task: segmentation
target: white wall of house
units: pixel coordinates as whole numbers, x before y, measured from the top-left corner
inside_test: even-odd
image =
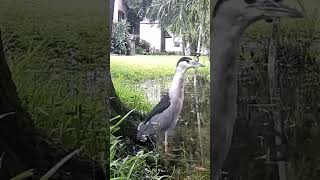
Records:
[[[114,11],[113,18],[113,22],[118,22],[119,14],[119,10],[123,12],[124,13],[124,17],[128,16],[127,15],[126,12],[127,14],[127,7],[124,0],[115,0],[114,3]]]
[[[161,29],[159,28],[159,24],[156,22],[152,23],[147,20],[145,20],[140,22],[140,39],[141,39],[145,40],[151,44],[151,47],[155,49],[156,50],[160,50],[161,44]],[[182,52],[182,48],[181,39],[177,36],[172,35],[170,32],[168,33],[173,37],[171,38],[165,38],[166,42],[165,50],[168,52]],[[175,47],[175,45],[174,41],[178,41],[179,47]]]
[[[169,33],[172,37],[173,38],[166,38],[166,47],[165,47],[167,52],[182,52],[182,42],[180,37],[178,36],[174,36],[173,34]]]
[[[161,42],[161,31],[158,25],[158,23],[150,23],[149,21],[143,20],[145,21],[140,22],[140,39],[144,40],[150,43],[151,44],[151,48],[153,48],[156,50],[160,50]]]

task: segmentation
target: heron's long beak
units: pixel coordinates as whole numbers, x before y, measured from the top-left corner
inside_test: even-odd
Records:
[[[193,60],[190,64],[194,67],[196,68],[201,67],[206,67],[204,65],[198,62],[194,61]]]
[[[302,18],[303,16],[303,14],[297,10],[280,3],[273,0],[267,0],[267,1],[255,3],[250,6],[256,8],[261,11],[262,11],[264,16],[271,17],[285,17],[298,18]]]

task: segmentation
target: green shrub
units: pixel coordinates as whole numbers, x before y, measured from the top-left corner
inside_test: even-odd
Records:
[[[157,50],[154,51],[149,54],[154,55],[172,55],[170,56],[176,55],[180,55],[180,56],[184,54],[181,52],[176,52],[172,51],[168,52],[161,52]]]
[[[119,129],[119,126],[126,118],[132,111],[122,118],[114,125],[110,126],[110,157],[109,155],[110,163],[110,180],[124,179],[137,180],[143,179],[150,180],[159,180],[170,177],[166,175],[161,176],[158,161],[160,155],[156,152],[148,152],[146,153],[142,150],[138,151],[135,155],[128,155],[124,150],[125,143],[119,138],[121,137],[117,137],[113,134]],[[110,122],[114,121],[120,118],[120,116],[110,119]],[[151,160],[155,163],[150,163],[146,161]]]
[[[126,20],[122,20],[118,22],[113,24],[113,30],[111,38],[111,53],[116,54],[129,54],[130,50],[130,43],[129,24]]]
[[[146,53],[146,52],[142,47],[138,46],[137,48],[136,46],[135,53],[141,55],[145,55]]]
[[[146,53],[150,53],[151,48],[151,44],[145,40],[140,40],[139,42],[139,46],[143,49],[144,49]]]

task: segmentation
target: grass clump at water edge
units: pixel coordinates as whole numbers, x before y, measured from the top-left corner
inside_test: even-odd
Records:
[[[158,180],[170,177],[166,175],[161,176],[159,175],[161,171],[158,167],[158,162],[159,154],[151,151],[146,153],[142,150],[139,151],[132,155],[127,154],[122,152],[124,144],[121,139],[113,134],[118,130],[120,125],[132,111],[130,111],[127,115],[123,117],[114,125],[110,126],[110,180],[126,179],[137,180],[143,179],[150,180]],[[152,159],[155,164],[148,164],[147,161],[148,159]],[[120,118],[120,115],[110,120],[110,122],[114,121]]]

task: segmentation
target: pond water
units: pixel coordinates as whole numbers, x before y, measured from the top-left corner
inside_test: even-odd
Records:
[[[183,169],[184,174],[179,177],[174,178],[183,178],[188,177],[188,173],[209,173],[210,157],[210,142],[209,95],[209,82],[206,77],[198,75],[195,86],[194,81],[194,73],[189,73],[186,79],[185,93],[185,97],[182,111],[175,129],[169,134],[168,143],[169,141],[168,150],[169,152],[167,156],[168,166],[170,166]],[[161,95],[168,91],[172,78],[167,78],[167,79],[147,81],[141,84],[137,84],[137,87],[143,92],[148,101],[155,105],[160,101]],[[196,102],[198,102],[198,109],[196,106]]]

